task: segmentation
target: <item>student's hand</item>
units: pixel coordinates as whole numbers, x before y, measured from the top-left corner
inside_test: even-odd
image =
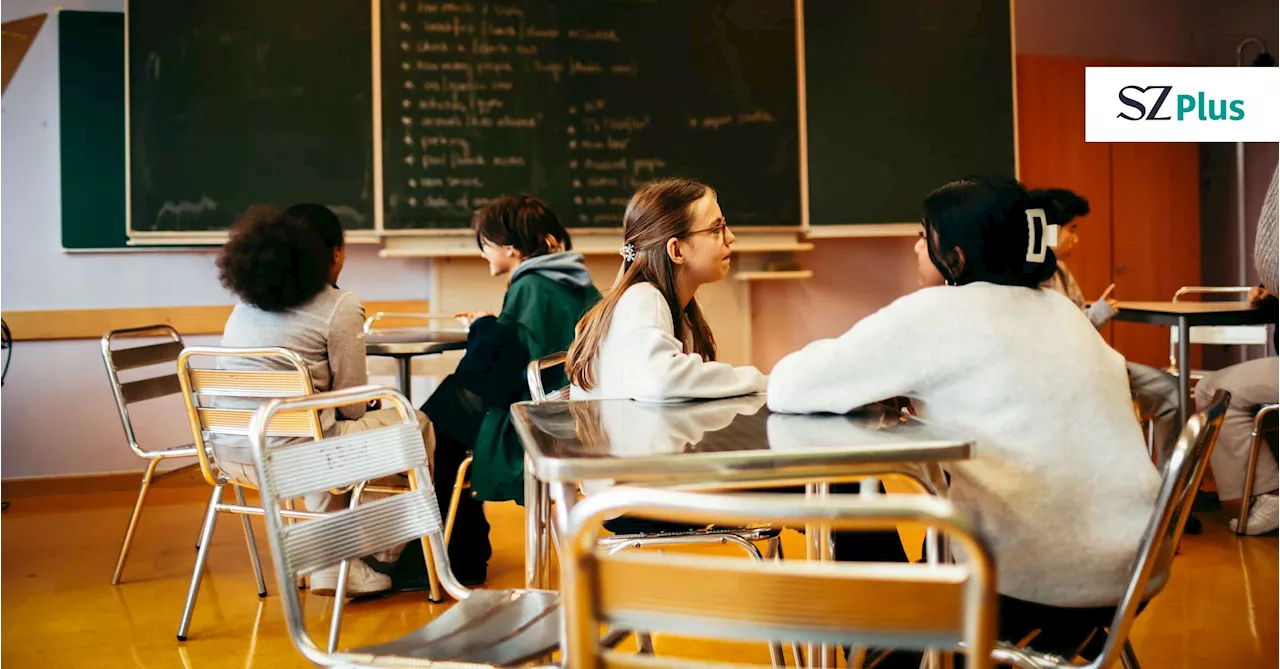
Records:
[[[460,312],[455,314],[454,317],[462,323],[465,327],[469,327],[472,323],[481,318],[494,315],[491,312],[483,310],[479,311],[473,312]]]
[[[1254,308],[1258,307],[1266,300],[1273,296],[1262,286],[1255,286],[1249,292],[1247,300],[1250,306]]]
[[[376,411],[381,409],[381,400],[375,399],[369,401],[366,405],[366,411]]]
[[[1115,283],[1111,283],[1101,296],[1098,301],[1107,303],[1113,311],[1119,311],[1119,301],[1111,296],[1115,288]]]

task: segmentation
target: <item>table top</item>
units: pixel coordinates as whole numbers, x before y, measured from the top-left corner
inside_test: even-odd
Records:
[[[389,356],[411,356],[435,354],[447,351],[464,349],[466,345],[467,331],[460,329],[419,328],[397,328],[381,330],[366,335],[366,355]]]
[[[1260,308],[1251,306],[1244,302],[1155,302],[1136,301],[1132,302],[1120,302],[1115,320],[1177,326],[1179,318],[1185,318],[1191,326],[1214,325],[1256,325],[1276,322],[1277,312],[1274,303]]]
[[[868,467],[898,463],[950,462],[969,458],[973,442],[888,406],[874,405],[846,415],[807,415],[773,414],[765,407],[763,394],[713,401],[660,404],[620,400],[519,403],[512,406],[513,421],[538,479],[547,482],[577,482],[601,479],[620,481],[704,481],[817,479],[885,470]]]

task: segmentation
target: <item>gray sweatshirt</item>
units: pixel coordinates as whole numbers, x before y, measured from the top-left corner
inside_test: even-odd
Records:
[[[364,308],[355,294],[333,287],[327,287],[307,304],[285,312],[270,312],[242,303],[236,305],[225,326],[221,346],[236,348],[278,346],[293,350],[306,361],[316,393],[364,385],[368,382],[363,328]],[[277,360],[267,358],[225,357],[218,360],[219,369],[252,371],[289,369]],[[247,440],[216,439],[213,444],[216,456],[235,462],[250,462]],[[330,409],[320,413],[321,426],[328,434],[338,418],[335,411]],[[365,412],[365,405],[349,405],[340,409],[346,419],[359,419]],[[256,408],[257,402],[222,399],[216,404],[226,408]]]

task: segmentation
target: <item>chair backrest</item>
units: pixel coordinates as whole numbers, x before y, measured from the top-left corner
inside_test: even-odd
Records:
[[[921,496],[850,500],[810,500],[787,494],[710,494],[620,486],[588,496],[571,511],[568,548],[562,563],[562,606],[565,613],[569,667],[588,668],[635,666],[634,656],[616,653],[601,646],[601,625],[746,641],[785,641],[902,648],[963,649],[970,668],[991,668],[990,655],[995,640],[995,564],[986,541],[979,536],[970,517],[943,499]],[[940,529],[964,552],[963,564],[932,565],[749,560],[720,557],[623,552],[609,555],[596,546],[603,520],[623,514],[667,521],[737,525],[763,521],[779,525],[828,524],[837,529],[893,529],[898,523],[919,523]],[[645,657],[645,667],[685,667],[688,661]]]
[[[1230,397],[1229,392],[1218,390],[1205,410],[1192,416],[1184,427],[1173,450],[1162,471],[1162,481],[1150,521],[1143,535],[1131,574],[1130,582],[1113,620],[1101,655],[1087,666],[1093,669],[1116,665],[1142,601],[1147,598],[1148,587],[1153,577],[1162,577],[1168,573],[1184,528],[1210,459]]]
[[[531,361],[527,368],[527,379],[531,400],[536,402],[569,399],[569,385],[558,385],[564,382],[564,378],[567,356],[566,352],[559,352]],[[548,379],[553,379],[557,387],[549,391],[545,389]]]
[[[185,346],[180,335],[172,326],[159,324],[141,327],[115,330],[106,333],[101,340],[102,355],[127,440],[131,449],[141,457],[153,457],[157,452],[140,447],[131,419],[128,406],[135,403],[176,394],[181,391],[180,381],[172,368]],[[146,375],[122,382],[121,372],[157,368]],[[136,344],[139,339],[162,339],[162,342],[121,347],[122,343]]]
[[[418,322],[448,321],[455,325],[459,322],[455,316],[447,314],[392,312],[385,312],[379,311],[368,317],[364,322],[363,329],[367,335],[375,332],[375,324],[382,320]]]
[[[455,580],[449,567],[441,517],[428,467],[425,446],[412,405],[401,393],[385,388],[365,386],[302,397],[266,401],[252,416],[250,431],[254,463],[257,468],[268,536],[288,626],[294,645],[312,662],[327,666],[348,662],[370,662],[374,658],[351,652],[324,653],[308,634],[298,588],[294,587],[296,576],[418,539],[430,544],[424,554],[433,556],[442,583],[450,596],[464,600],[471,592]],[[399,412],[401,422],[388,426],[315,441],[274,446],[267,442],[271,434],[270,425],[280,417],[365,402],[379,398]],[[410,491],[296,523],[285,524],[279,502],[313,492],[344,487],[408,471]]]
[[[1207,345],[1240,346],[1261,346],[1265,348],[1270,342],[1268,327],[1264,325],[1249,325],[1245,326],[1198,326],[1189,329],[1190,344]],[[1183,297],[1191,295],[1236,295],[1242,302],[1249,294],[1252,288],[1235,286],[1229,287],[1185,286],[1177,290],[1172,298],[1174,302],[1183,301]],[[1170,369],[1177,369],[1176,350],[1179,335],[1177,327],[1170,327]]]
[[[280,347],[246,348],[204,347],[188,347],[177,357],[178,377],[202,471],[207,481],[214,486],[220,482],[215,470],[216,463],[210,460],[209,436],[224,435],[244,438],[246,442],[251,433],[250,423],[258,404],[267,399],[306,396],[311,395],[314,391],[306,363],[296,352]],[[268,428],[269,437],[321,439],[324,434],[316,411],[293,411],[276,414]],[[219,358],[247,357],[276,360],[283,369],[256,371],[226,370],[194,366],[192,362],[207,361],[214,368]],[[225,408],[226,399],[251,400],[255,408]],[[224,400],[224,406],[219,406],[219,400]]]

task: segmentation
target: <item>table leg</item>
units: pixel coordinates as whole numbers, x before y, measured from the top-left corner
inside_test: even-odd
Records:
[[[808,524],[806,528],[806,559],[817,561],[834,561],[834,548],[831,525]],[[807,644],[806,653],[811,668],[828,668],[838,666],[836,659],[838,647],[830,644],[811,644]],[[806,499],[824,499],[829,496],[830,484],[825,482],[806,484]]]
[[[525,506],[525,575],[527,588],[543,588],[541,576],[544,569],[542,562],[543,554],[542,545],[546,540],[545,533],[546,529],[541,522],[545,516],[542,506],[547,502],[542,494],[544,488],[534,475],[530,460],[526,456],[524,477]]]
[[[396,355],[395,360],[397,368],[397,389],[407,398],[412,402],[411,391],[411,358]]]
[[[1189,418],[1190,412],[1190,397],[1191,365],[1189,324],[1186,316],[1179,316],[1178,321],[1179,336],[1177,350],[1178,383],[1179,393],[1178,403],[1180,425],[1185,425]]]

